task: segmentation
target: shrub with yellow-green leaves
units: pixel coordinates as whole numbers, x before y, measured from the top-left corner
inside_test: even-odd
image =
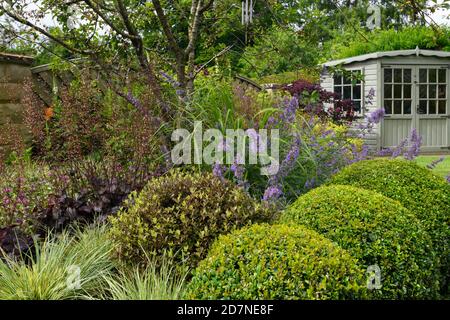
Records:
[[[188,286],[187,299],[290,299],[303,300],[346,299],[361,299],[366,297],[366,286],[365,271],[358,267],[357,262],[349,253],[319,234],[300,226],[274,225],[261,224],[248,227],[220,237],[213,245],[206,259],[201,262],[195,272],[193,278]]]
[[[133,263],[140,263],[147,260],[145,256],[157,256],[164,253],[172,254],[181,259],[188,259],[188,264],[192,266],[205,257],[210,245],[218,235],[227,233],[233,230],[258,221],[265,221],[271,218],[272,211],[267,205],[256,202],[247,193],[230,182],[221,180],[209,173],[186,173],[178,170],[174,170],[165,175],[151,180],[139,194],[133,193],[117,216],[111,218],[112,227],[110,234],[112,239],[116,244],[118,256],[125,261]]]

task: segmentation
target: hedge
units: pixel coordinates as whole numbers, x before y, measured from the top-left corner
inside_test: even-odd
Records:
[[[434,174],[429,170],[419,166],[412,161],[379,159],[359,162],[345,168],[331,179],[331,184],[350,185],[378,192],[390,198],[398,201],[405,207],[411,210],[420,220],[432,238],[434,249],[440,259],[443,292],[448,292],[450,281],[450,185],[441,177]]]
[[[199,264],[189,285],[187,297],[191,299],[323,299],[351,299],[364,298],[366,293],[364,276],[364,272],[357,266],[356,261],[347,252],[315,232],[302,227],[262,224],[244,228],[228,235],[222,236],[214,243],[206,259]]]
[[[377,265],[381,270],[382,289],[371,291],[371,297],[377,299],[387,299],[428,298],[437,296],[439,286],[436,256],[432,249],[431,239],[415,216],[398,202],[390,199],[378,193],[349,186],[341,186],[337,185],[323,187],[315,189],[301,197],[281,215],[281,221],[285,223],[301,224],[316,231],[335,242],[355,257],[364,269]]]

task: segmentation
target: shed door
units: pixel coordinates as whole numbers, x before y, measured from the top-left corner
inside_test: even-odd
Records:
[[[450,144],[449,94],[449,82],[450,73],[447,66],[390,66],[383,68],[383,92],[386,115],[383,125],[382,138],[383,147],[393,147],[398,145],[408,138],[412,129],[416,129],[423,139],[422,151],[441,151],[449,148]]]

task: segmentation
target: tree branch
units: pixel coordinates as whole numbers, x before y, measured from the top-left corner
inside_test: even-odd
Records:
[[[2,4],[0,7],[4,13],[16,21],[31,28],[36,31],[50,39],[54,41],[68,50],[72,52],[84,55],[88,55],[91,53],[81,50],[77,49],[66,43],[66,42],[51,34],[42,28],[34,24],[22,17],[13,13],[5,8]]]
[[[168,21],[163,9],[159,0],[152,0],[153,5],[154,5],[157,16],[161,24],[164,33],[168,41],[170,46],[172,49],[176,54],[176,55],[180,55],[182,52],[176,40],[168,23]]]
[[[135,37],[135,36],[122,31],[119,27],[114,24],[99,8],[99,7],[90,0],[84,0],[84,1],[88,7],[92,9],[97,15],[101,17],[104,22],[114,31],[120,35],[125,38],[132,39],[136,38]]]
[[[198,0],[198,2],[193,0],[191,9],[192,23],[189,28],[189,42],[185,50],[185,54],[187,55],[194,50],[197,39],[201,15],[201,5],[202,1]]]

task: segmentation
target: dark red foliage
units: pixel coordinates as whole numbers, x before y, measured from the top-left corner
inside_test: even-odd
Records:
[[[52,229],[57,232],[61,231],[69,225],[75,222],[91,223],[98,220],[103,221],[108,216],[116,213],[119,209],[122,203],[132,191],[141,190],[149,179],[159,174],[159,169],[151,173],[146,166],[130,166],[125,168],[119,165],[103,165],[99,166],[93,162],[85,162],[68,171],[69,176],[72,183],[72,189],[75,185],[76,192],[69,190],[65,190],[58,195],[53,196],[48,207],[40,209],[37,213],[39,221],[39,229],[44,230]]]
[[[0,228],[0,259],[4,253],[12,257],[20,255],[20,254],[28,251],[32,247],[34,242],[31,236],[25,234],[18,228],[20,224],[13,224],[15,225],[8,226],[4,228]]]
[[[285,85],[281,88],[299,99],[299,106],[308,112],[313,112],[318,115],[329,118],[336,123],[349,122],[353,121],[355,117],[354,103],[350,100],[342,100],[339,94],[333,93],[327,91],[318,84],[314,84],[304,80],[297,80],[291,84]],[[310,99],[315,93],[317,96],[317,100],[313,101]]]
[[[59,194],[51,195],[48,207],[36,208],[33,213],[34,235],[39,238],[45,237],[50,231],[59,233],[74,223],[89,224],[95,222],[101,222],[118,211],[122,203],[132,191],[140,191],[149,179],[162,173],[163,169],[150,170],[147,166],[130,166],[125,168],[119,165],[113,165],[105,163],[96,163],[92,161],[87,161],[83,163],[74,165],[71,169],[65,169],[61,176],[68,176],[70,182],[67,187],[61,190]],[[16,256],[22,252],[26,252],[32,248],[34,243],[31,237],[19,230],[19,225],[12,225],[0,230],[0,258],[3,253],[12,256]]]

